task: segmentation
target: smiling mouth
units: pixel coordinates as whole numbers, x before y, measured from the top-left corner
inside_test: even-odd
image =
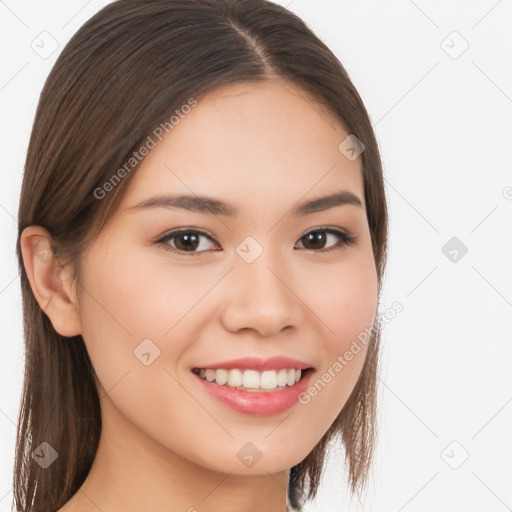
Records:
[[[294,386],[304,378],[309,373],[313,371],[313,368],[300,369],[288,368],[260,371],[252,369],[209,369],[195,368],[191,371],[202,379],[219,386],[250,392],[272,392],[284,390]]]

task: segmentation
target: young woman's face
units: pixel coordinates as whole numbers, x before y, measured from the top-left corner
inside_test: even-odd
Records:
[[[238,474],[265,474],[293,467],[308,455],[341,411],[360,375],[367,348],[356,337],[372,326],[377,312],[377,278],[365,208],[361,160],[347,157],[338,147],[348,135],[328,114],[298,90],[278,81],[261,84],[246,83],[227,86],[205,96],[159,141],[139,167],[114,218],[84,254],[82,280],[79,287],[82,334],[100,383],[103,429],[114,437],[157,449],[160,461],[179,457],[205,468]],[[291,377],[279,370],[301,368],[298,362],[271,361],[264,371],[253,363],[228,365],[226,361],[250,357],[264,360],[280,356],[304,362],[303,380],[285,390],[268,391],[260,395],[201,379],[193,370],[213,367],[261,370],[242,375],[247,388]],[[343,200],[299,210],[306,202],[335,194]],[[237,386],[239,372],[206,373]],[[188,209],[168,198],[189,195]],[[199,196],[229,205],[225,207],[199,201]]]

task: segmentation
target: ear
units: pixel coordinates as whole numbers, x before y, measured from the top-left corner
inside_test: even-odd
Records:
[[[73,290],[72,276],[67,269],[61,267],[51,248],[51,236],[47,230],[39,226],[29,226],[23,230],[20,239],[20,243],[25,270],[33,293],[36,300],[41,308],[49,318],[54,328],[60,335],[69,337],[81,334],[81,323],[76,304],[76,294]]]

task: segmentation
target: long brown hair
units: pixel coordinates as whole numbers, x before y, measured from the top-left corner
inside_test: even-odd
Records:
[[[267,0],[121,0],[111,3],[85,23],[65,47],[51,70],[40,97],[29,144],[19,206],[17,252],[22,291],[25,346],[25,369],[22,399],[19,413],[13,485],[16,509],[28,512],[54,512],[63,506],[79,489],[91,468],[101,432],[100,404],[93,369],[82,336],[64,337],[57,333],[35,299],[25,272],[20,245],[21,232],[29,225],[43,226],[52,235],[52,249],[61,264],[72,263],[76,282],[80,277],[80,255],[111,217],[136,169],[136,165],[101,201],[94,193],[125,163],[152,131],[192,98],[197,98],[220,86],[243,81],[264,81],[277,76],[310,95],[366,146],[362,156],[365,201],[380,291],[387,248],[387,213],[380,156],[369,117],[361,99],[340,62],[319,38],[293,13]],[[377,328],[370,339],[362,372],[349,399],[331,427],[306,458],[290,470],[288,494],[290,505],[299,511],[304,502],[316,496],[329,440],[341,435],[351,490],[358,493],[366,486],[375,442],[378,357],[380,332]],[[31,456],[42,442],[50,443],[59,457],[45,470]]]

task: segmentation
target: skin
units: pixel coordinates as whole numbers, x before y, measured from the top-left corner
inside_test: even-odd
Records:
[[[307,405],[298,403],[283,413],[267,417],[246,415],[230,409],[205,392],[190,368],[240,357],[291,356],[314,366],[313,384],[347,349],[360,332],[373,324],[377,310],[377,279],[365,209],[361,157],[351,162],[337,148],[349,133],[301,91],[278,79],[261,84],[239,83],[208,93],[143,160],[111,221],[83,255],[82,286],[74,287],[70,269],[60,270],[47,251],[50,233],[35,225],[24,230],[21,241],[25,265],[35,297],[59,334],[83,337],[98,378],[103,427],[97,455],[86,481],[60,512],[166,511],[285,512],[288,471],[308,455],[341,411],[360,373],[366,351],[364,347]],[[130,209],[142,200],[164,193],[205,195],[234,204],[241,214],[232,218],[168,208]],[[345,189],[359,197],[363,206],[343,205],[301,217],[288,213],[298,203]],[[171,230],[191,226],[209,232],[213,238],[201,237],[195,255],[173,253],[169,248],[183,248],[183,237],[157,245],[153,240]],[[341,243],[334,234],[308,245],[303,235],[325,225],[347,231],[356,237],[355,243],[327,253],[321,252]],[[160,356],[146,367],[134,355],[135,348],[147,337],[160,349]],[[250,265],[234,251],[250,235],[262,246],[263,253]],[[236,455],[250,441],[263,454],[260,460],[249,469]]]

